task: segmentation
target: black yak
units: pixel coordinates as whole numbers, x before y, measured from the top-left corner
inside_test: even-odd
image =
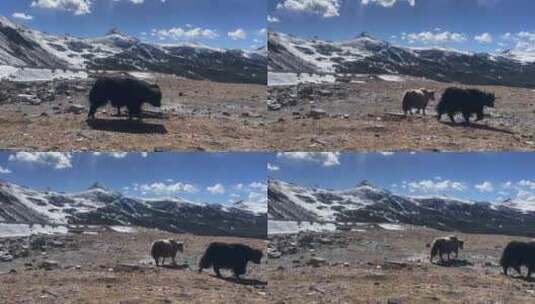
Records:
[[[405,115],[408,113],[413,114],[412,109],[416,109],[424,115],[426,114],[426,108],[430,100],[435,100],[435,92],[424,89],[419,89],[417,90],[410,90],[405,92],[402,103],[402,109]]]
[[[438,238],[434,240],[432,246],[430,256],[430,262],[432,263],[435,256],[439,256],[441,262],[443,262],[443,255],[447,253],[448,260],[449,262],[451,253],[455,253],[455,258],[457,258],[459,250],[464,248],[464,241],[459,239],[455,236],[447,236],[449,237]]]
[[[160,89],[157,85],[148,83],[144,81],[132,78],[114,77],[106,77],[97,79],[89,94],[90,108],[88,115],[88,119],[94,119],[96,110],[110,102],[117,110],[118,116],[120,116],[120,107],[127,107],[130,120],[135,116],[142,120],[142,105],[145,101],[155,107],[161,107],[162,94]]]
[[[477,115],[476,121],[482,120],[484,116],[483,110],[485,106],[488,107],[494,107],[495,97],[494,93],[488,93],[475,89],[466,89],[451,87],[446,89],[439,102],[436,108],[437,114],[437,119],[440,120],[443,114],[448,114],[452,122],[455,122],[455,116],[457,113],[461,113],[466,123],[470,123],[470,118],[473,113]]]
[[[527,278],[530,278],[531,274],[535,269],[535,242],[531,242],[511,241],[506,247],[503,252],[500,260],[500,264],[502,267],[505,275],[508,275],[508,268],[512,268],[516,270],[521,275],[521,266],[524,266],[528,268]]]
[[[166,257],[170,257],[174,265],[177,265],[175,260],[177,252],[183,252],[183,242],[178,242],[174,240],[158,240],[153,243],[151,249],[151,255],[155,262],[158,267],[159,265],[159,259],[162,258],[161,264],[164,265]]]
[[[245,274],[248,261],[251,261],[257,264],[260,264],[263,254],[261,250],[255,249],[243,244],[230,244],[218,242],[213,242],[207,248],[199,263],[199,272],[206,268],[213,267],[214,271],[218,277],[221,277],[220,269],[231,269],[233,272],[236,279],[239,279],[239,276]]]

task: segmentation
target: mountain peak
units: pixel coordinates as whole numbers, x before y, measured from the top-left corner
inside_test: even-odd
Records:
[[[368,38],[376,40],[374,39],[376,39],[371,33],[364,31],[362,32],[355,37],[356,38]]]
[[[106,191],[110,190],[107,187],[102,184],[98,182],[93,183],[89,188],[88,186],[88,190],[95,190],[97,189]]]
[[[114,35],[118,35],[126,37],[128,37],[128,35],[122,32],[117,28],[113,28],[107,32],[106,35],[107,36]]]
[[[359,183],[358,183],[356,187],[361,187],[366,186],[374,188],[378,188],[368,180],[363,180]]]

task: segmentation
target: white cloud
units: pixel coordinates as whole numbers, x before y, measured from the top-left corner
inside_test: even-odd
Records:
[[[260,182],[253,182],[249,184],[249,188],[257,191],[261,191],[266,192],[267,190],[267,184]]]
[[[0,166],[0,174],[9,174],[13,172],[7,168],[2,168],[4,167]]]
[[[108,153],[96,152],[92,152],[93,156],[108,156],[114,158],[121,159],[126,157],[127,155],[128,157],[128,152],[112,152]]]
[[[278,158],[283,158],[291,160],[304,161],[315,162],[322,163],[324,167],[328,167],[340,165],[339,158],[340,152],[280,152],[276,154]]]
[[[478,191],[483,192],[493,192],[494,190],[493,184],[491,183],[492,182],[486,181],[481,184],[475,185],[475,187]]]
[[[173,195],[179,193],[194,193],[199,190],[193,185],[185,183],[178,182],[176,183],[172,183],[156,182],[151,184],[134,185],[134,190],[140,191],[145,194],[151,194],[159,196],[164,195]]]
[[[9,161],[14,161],[18,162],[31,163],[48,166],[52,166],[56,169],[64,169],[73,167],[71,161],[72,157],[70,153],[54,152],[18,152],[9,156]]]
[[[363,5],[367,5],[371,3],[374,3],[380,5],[384,7],[391,7],[395,5],[397,1],[402,2],[398,0],[361,0],[361,2]],[[403,0],[406,1],[412,6],[415,6],[416,2],[416,0]]]
[[[206,188],[207,191],[213,194],[223,194],[225,193],[225,189],[223,185],[219,183],[216,184],[212,186],[210,186]]]
[[[248,195],[247,199],[242,203],[242,205],[247,207],[249,210],[257,212],[266,213],[268,208],[267,199],[267,195],[264,191],[264,193],[256,192],[250,192]]]
[[[468,188],[464,183],[460,182],[453,181],[447,180],[436,181],[430,180],[421,180],[423,181],[413,182],[407,183],[410,192],[420,192],[433,193],[449,191],[464,191]]]
[[[322,17],[327,18],[339,16],[340,0],[284,0],[277,5],[277,9],[281,10],[285,10],[299,12],[303,12],[321,15]]]
[[[151,31],[151,35],[161,40],[171,39],[172,40],[183,40],[206,39],[214,39],[220,37],[215,30],[201,28],[199,27],[193,28],[189,28],[185,29],[180,27],[176,27],[168,29],[154,29]]]
[[[234,31],[228,32],[227,35],[233,40],[242,40],[246,38],[247,38],[247,32],[244,30],[240,28],[239,28]]]
[[[267,21],[270,23],[279,23],[280,21],[280,19],[276,17],[268,15],[267,17]]]
[[[109,153],[109,157],[110,156],[114,158],[121,159],[121,158],[125,158],[128,154],[127,152],[111,152],[113,153]]]
[[[402,33],[401,38],[411,43],[419,42],[424,43],[432,43],[463,42],[467,40],[466,36],[462,33],[448,32],[450,31],[438,32],[425,31],[418,33]]]
[[[62,10],[72,12],[76,15],[82,15],[91,13],[91,9],[92,1],[90,0],[34,0],[31,4],[32,7],[37,7],[47,9],[51,9]]]
[[[267,166],[268,171],[279,171],[280,169],[280,167],[275,165],[273,165],[270,163],[268,163]]]
[[[516,33],[507,33],[503,34],[500,38],[507,41],[514,43],[513,50],[516,51],[532,52],[535,51],[535,32],[521,31]]]
[[[20,12],[16,12],[12,14],[12,17],[17,19],[28,20],[32,20],[33,18],[34,17],[25,13]]]
[[[493,38],[491,34],[487,33],[484,33],[480,35],[476,35],[474,39],[480,43],[485,44],[489,44],[493,42]]]
[[[387,156],[392,156],[396,153],[392,152],[379,152],[382,156],[389,157]]]

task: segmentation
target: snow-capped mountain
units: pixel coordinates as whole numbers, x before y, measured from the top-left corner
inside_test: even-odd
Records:
[[[355,74],[400,74],[448,82],[459,82],[468,84],[501,85],[524,87],[535,87],[535,55],[519,54],[515,52],[505,52],[500,54],[468,53],[452,49],[435,47],[429,48],[410,48],[396,45],[377,39],[366,33],[361,34],[350,41],[331,42],[315,39],[305,39],[271,31],[268,35],[268,46],[269,50],[268,67],[269,71],[278,72],[285,72]]]
[[[195,79],[205,79],[217,81],[253,83],[266,84],[266,76],[267,58],[261,50],[250,52],[239,50],[232,50],[216,49],[192,44],[176,45],[163,45],[146,43],[122,33],[115,29],[103,37],[83,39],[69,36],[59,36],[38,31],[15,23],[4,17],[0,16],[0,65],[55,69],[148,71],[172,74]]]
[[[85,191],[77,193],[62,193],[50,191],[39,191],[14,184],[0,181],[0,223],[56,225],[78,224],[89,225],[117,225],[126,226],[130,225],[155,228],[175,232],[189,232],[198,234],[217,235],[229,235],[255,237],[265,237],[267,232],[266,221],[266,214],[252,212],[238,208],[214,204],[199,204],[180,199],[143,199],[127,197],[118,192],[108,190],[100,184],[95,184]]]
[[[305,221],[316,222],[329,222],[337,224],[361,222],[388,223],[403,223],[430,227],[441,230],[450,230],[477,233],[492,233],[535,236],[535,211],[526,210],[525,205],[515,206],[504,204],[497,205],[483,202],[476,202],[440,197],[410,197],[399,195],[364,182],[351,189],[340,191],[304,187],[297,185],[276,180],[270,180],[268,191],[268,218],[275,220]]]

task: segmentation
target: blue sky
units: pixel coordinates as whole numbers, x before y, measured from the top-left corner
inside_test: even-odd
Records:
[[[262,0],[103,0],[13,0],[0,2],[0,14],[39,30],[59,34],[68,33],[75,36],[84,37],[102,36],[114,27],[130,35],[150,41],[162,43],[195,42],[214,47],[247,49],[265,44],[265,34],[260,31],[266,28],[266,2]]]
[[[296,153],[281,153],[271,156],[269,175],[273,178],[308,186],[335,189],[348,189],[365,180],[396,193],[418,196],[440,195],[479,201],[500,202],[507,198],[528,197],[535,197],[535,153],[392,153],[315,153],[300,152]]]
[[[99,182],[110,189],[119,191],[134,197],[181,197],[196,202],[220,203],[225,204],[242,200],[259,204],[266,202],[266,165],[269,155],[261,153],[119,153],[108,154],[47,152],[43,153],[13,153],[1,152],[0,157],[0,179],[41,190],[49,188],[56,191],[75,192],[84,190],[94,183]]]
[[[304,37],[316,36],[326,40],[343,40],[350,39],[361,32],[366,31],[379,38],[398,44],[409,46],[441,46],[476,52],[494,52],[498,50],[514,48],[521,51],[535,50],[535,1],[531,0],[269,0],[268,9],[271,21],[269,25],[270,30],[288,33]]]

